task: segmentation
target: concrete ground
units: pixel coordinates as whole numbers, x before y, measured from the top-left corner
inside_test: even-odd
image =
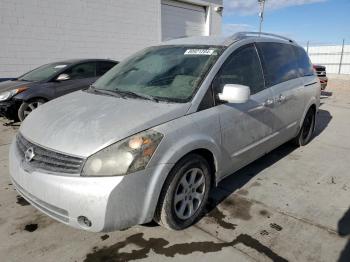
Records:
[[[212,194],[208,209],[208,214],[195,225],[186,230],[178,232],[168,231],[156,225],[136,226],[127,230],[105,234],[101,233],[91,233],[74,229],[53,220],[37,211],[16,193],[11,184],[8,171],[8,153],[9,143],[18,129],[17,126],[2,126],[5,120],[1,118],[0,133],[0,261],[125,261],[132,260],[165,261],[173,260],[190,261],[294,261],[350,261],[350,208],[350,79],[330,79],[328,90],[322,97],[322,105],[319,114],[315,137],[308,146],[300,148],[284,145],[228,178]]]

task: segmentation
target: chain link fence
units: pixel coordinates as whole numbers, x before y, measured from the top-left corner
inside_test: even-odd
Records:
[[[320,64],[326,66],[327,73],[342,74],[350,74],[350,45],[343,40],[342,43],[336,44],[314,44],[308,41],[304,46],[304,47],[308,54],[313,64]]]

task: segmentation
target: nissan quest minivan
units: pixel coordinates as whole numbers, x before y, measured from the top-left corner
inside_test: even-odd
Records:
[[[250,33],[238,33],[231,37],[196,37],[177,39],[144,49],[120,63],[104,75],[88,89],[72,93],[49,102],[38,108],[25,119],[10,148],[10,173],[15,188],[31,204],[49,216],[70,226],[96,232],[119,230],[135,225],[155,221],[167,228],[177,230],[184,229],[197,221],[203,213],[210,189],[214,187],[224,178],[284,143],[293,140],[299,147],[307,144],[312,136],[320,100],[320,84],[304,49],[291,40],[277,35]]]

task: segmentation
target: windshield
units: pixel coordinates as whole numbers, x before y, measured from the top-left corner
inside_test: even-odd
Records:
[[[46,80],[52,77],[58,72],[62,70],[68,66],[68,64],[66,63],[53,63],[51,64],[47,64],[33,70],[25,74],[18,78],[18,80],[30,81],[32,82],[37,81],[41,81]]]
[[[119,64],[105,74],[94,84],[94,88],[124,93],[128,93],[132,92],[141,95],[156,98],[160,100],[179,102],[185,102],[189,101],[213,64],[216,62],[224,47],[210,46],[159,46],[145,49]]]

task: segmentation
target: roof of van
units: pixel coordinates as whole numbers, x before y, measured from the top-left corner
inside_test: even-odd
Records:
[[[271,40],[281,40],[286,42],[295,43],[294,41],[288,38],[278,35],[268,33],[250,32],[239,32],[231,36],[200,36],[181,38],[174,39],[162,42],[161,45],[200,45],[223,46],[228,46],[232,44],[237,41],[249,38],[255,38]]]

